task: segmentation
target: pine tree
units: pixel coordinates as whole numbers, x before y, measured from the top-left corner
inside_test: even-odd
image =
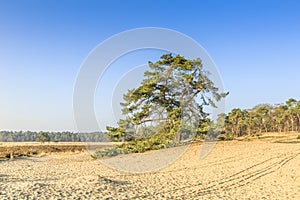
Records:
[[[122,108],[122,112],[126,117],[120,120],[117,127],[107,127],[110,137],[115,141],[152,141],[156,144],[161,143],[167,143],[170,141],[177,141],[183,138],[188,138],[188,133],[193,132],[199,132],[203,133],[207,126],[208,113],[203,110],[205,106],[216,106],[215,103],[225,97],[228,93],[220,93],[218,88],[214,84],[208,77],[209,73],[203,69],[202,63],[200,59],[189,60],[179,55],[166,54],[160,57],[162,59],[154,63],[149,62],[149,70],[144,73],[144,78],[139,87],[130,90],[123,96],[124,102],[121,103]]]

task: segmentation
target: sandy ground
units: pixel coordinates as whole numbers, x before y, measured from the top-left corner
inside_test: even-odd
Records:
[[[94,160],[86,153],[67,155],[49,155],[42,157],[19,158],[12,161],[0,161],[0,199],[273,199],[300,199],[300,143],[275,143],[268,141],[233,141],[229,142],[218,142],[209,154],[203,159],[199,159],[201,144],[194,144],[175,162],[160,170],[146,173],[128,173],[115,170],[105,165],[98,160]],[[127,155],[129,160],[133,155]],[[173,151],[171,148],[166,151]]]

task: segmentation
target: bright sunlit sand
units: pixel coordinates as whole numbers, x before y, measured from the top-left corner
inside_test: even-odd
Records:
[[[179,160],[162,170],[145,173],[132,174],[114,170],[91,158],[88,152],[68,154],[57,154],[19,158],[9,161],[0,161],[0,198],[27,199],[132,199],[300,199],[300,143],[289,142],[290,139],[281,139],[281,143],[275,142],[279,139],[244,141],[233,141],[219,142],[206,158],[199,160],[199,153],[201,144],[193,144]],[[167,150],[172,151],[172,148]]]

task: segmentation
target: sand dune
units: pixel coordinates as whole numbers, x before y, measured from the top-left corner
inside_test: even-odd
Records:
[[[0,199],[128,199],[300,199],[300,143],[274,143],[270,141],[232,141],[230,142],[218,142],[208,156],[203,159],[199,159],[200,144],[192,144],[180,158],[170,165],[160,170],[147,173],[128,173],[115,170],[98,161],[91,158],[88,153],[84,153],[69,155],[49,155],[42,157],[19,158],[12,161],[0,161]]]

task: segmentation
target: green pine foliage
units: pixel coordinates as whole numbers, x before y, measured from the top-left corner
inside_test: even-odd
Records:
[[[50,141],[50,138],[47,132],[39,132],[37,135],[36,141],[39,142],[43,142],[41,143],[48,142]]]
[[[161,59],[154,63],[149,61],[149,70],[144,73],[144,78],[139,87],[129,90],[123,97],[122,108],[122,112],[126,118],[119,120],[117,127],[107,127],[108,134],[113,141],[126,141],[118,147],[127,152],[132,152],[137,153],[174,146],[181,143],[181,141],[190,139],[194,137],[193,132],[201,135],[206,133],[209,128],[209,124],[208,113],[203,112],[204,106],[215,106],[215,103],[225,97],[228,93],[220,93],[213,83],[208,77],[208,72],[203,69],[202,61],[199,59],[187,59],[179,55],[166,54],[161,56]],[[196,101],[197,97],[203,101]]]
[[[256,136],[258,137],[262,135],[262,133],[273,132],[283,133],[292,132],[300,132],[300,101],[290,98],[285,103],[281,104],[274,105],[266,104],[261,104],[254,107],[250,109],[243,109],[237,108],[233,109],[227,114],[221,114],[218,120],[224,120],[224,126],[220,130],[226,135],[232,135],[233,138],[244,136]]]

